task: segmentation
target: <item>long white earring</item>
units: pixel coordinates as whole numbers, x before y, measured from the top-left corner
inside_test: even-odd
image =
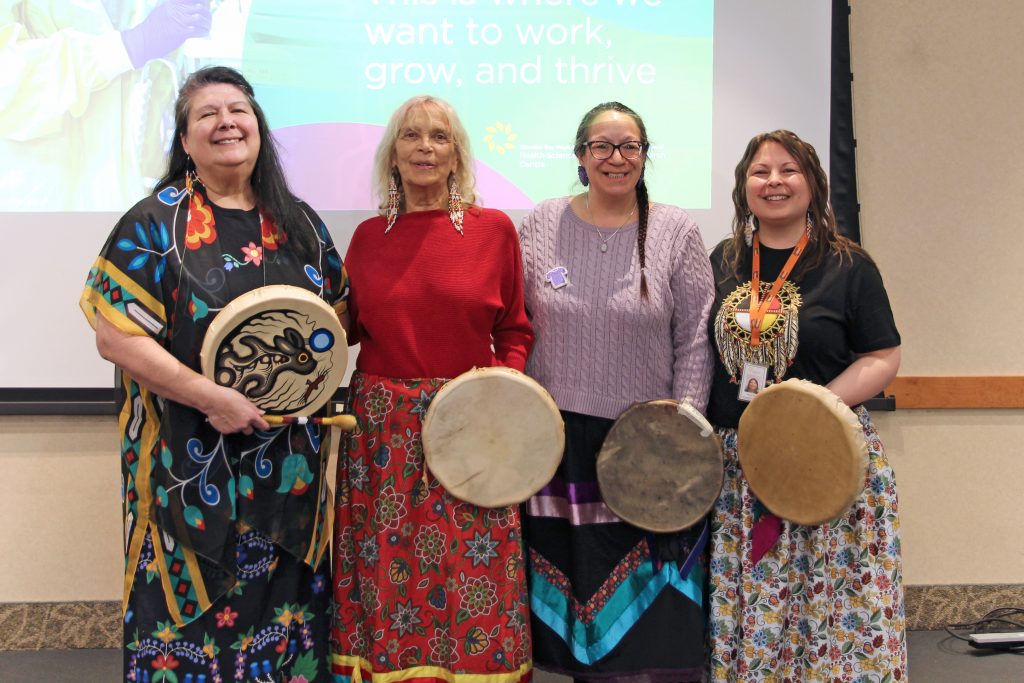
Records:
[[[394,171],[389,178],[388,191],[388,200],[386,214],[387,226],[385,232],[386,235],[392,228],[397,220],[400,204],[400,194],[395,177]]]
[[[757,228],[756,219],[752,213],[748,213],[746,219],[744,229],[744,240],[747,246],[752,246],[753,235]]]
[[[448,206],[449,216],[454,228],[461,234],[463,234],[464,211],[461,193],[456,178],[452,175],[449,186],[449,199]]]

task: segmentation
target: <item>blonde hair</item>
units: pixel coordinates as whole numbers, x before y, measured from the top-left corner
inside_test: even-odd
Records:
[[[392,160],[396,143],[402,126],[413,111],[431,109],[435,110],[443,115],[449,128],[454,146],[457,163],[456,169],[452,174],[457,182],[464,204],[476,204],[478,199],[476,192],[474,166],[468,135],[453,107],[443,99],[427,95],[419,95],[411,98],[398,107],[390,118],[374,157],[373,174],[373,192],[378,202],[378,207],[383,215],[386,211],[390,178],[397,174]],[[400,179],[396,177],[400,192],[402,192]],[[401,200],[401,209],[404,210],[404,195]]]

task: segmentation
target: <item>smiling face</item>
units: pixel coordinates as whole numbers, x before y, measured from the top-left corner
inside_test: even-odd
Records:
[[[442,111],[435,106],[426,105],[411,110],[399,129],[392,156],[392,165],[397,168],[407,193],[411,190],[438,193],[447,192],[448,177],[458,168],[458,159],[451,129]]]
[[[261,143],[257,119],[245,93],[234,85],[217,83],[205,86],[193,95],[187,119],[187,130],[181,139],[184,149],[191,157],[201,178],[216,182],[217,178],[236,175],[250,176],[259,153]]]
[[[761,229],[788,234],[792,232],[798,234],[804,227],[811,198],[810,189],[804,171],[794,157],[781,145],[772,141],[766,141],[758,148],[746,172],[746,202],[751,212],[757,219]]]
[[[638,159],[630,160],[623,158],[619,150],[614,151],[609,159],[597,160],[589,150],[585,147],[578,157],[579,162],[585,169],[590,180],[590,191],[610,197],[617,197],[633,194],[643,169],[645,158],[644,152]],[[631,141],[643,142],[642,134],[635,120],[627,114],[613,110],[607,110],[598,115],[591,124],[587,132],[586,142],[603,141],[618,144]]]

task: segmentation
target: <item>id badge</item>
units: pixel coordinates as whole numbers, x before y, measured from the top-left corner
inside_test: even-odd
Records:
[[[767,366],[751,363],[746,363],[743,368],[739,383],[738,400],[748,402],[752,400],[765,386],[767,379]]]

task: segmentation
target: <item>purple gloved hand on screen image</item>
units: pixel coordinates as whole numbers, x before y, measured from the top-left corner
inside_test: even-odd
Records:
[[[134,68],[139,68],[151,59],[163,56],[180,46],[186,39],[208,35],[212,19],[208,0],[166,0],[153,9],[145,19],[135,27],[122,31],[121,37]]]

